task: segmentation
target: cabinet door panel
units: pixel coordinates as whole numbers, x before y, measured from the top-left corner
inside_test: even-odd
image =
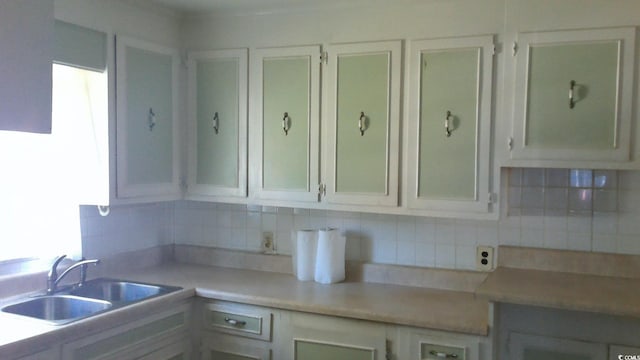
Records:
[[[551,337],[547,337],[535,335],[512,332],[508,338],[509,358],[516,360],[587,360],[606,359],[608,347],[604,344]]]
[[[437,39],[416,41],[411,43],[410,107],[407,137],[407,175],[408,206],[413,209],[438,212],[441,216],[445,211],[456,216],[464,214],[485,214],[489,211],[488,198],[490,191],[490,163],[493,45],[493,36],[482,36],[452,39]]]
[[[326,343],[297,340],[295,342],[295,360],[321,360],[325,359],[340,360],[371,360],[375,359],[375,349],[360,348],[342,345]]]
[[[252,164],[250,173],[252,198],[262,200],[286,200],[310,202],[318,202],[317,186],[319,182],[319,95],[320,65],[317,59],[320,53],[320,46],[305,46],[300,47],[257,49],[252,58],[252,79],[253,87],[252,120],[250,150]]]
[[[305,57],[296,57],[294,58],[265,59],[263,63],[263,87],[264,91],[263,104],[263,161],[264,167],[263,174],[263,187],[268,190],[283,190],[306,191],[308,186],[308,175],[309,161],[308,157],[309,139],[307,135],[309,126],[309,71],[311,58]],[[289,129],[285,132],[282,126],[283,121]],[[289,119],[284,120],[285,112]]]
[[[174,199],[180,195],[178,180],[179,134],[177,120],[177,95],[175,90],[177,85],[178,57],[176,50],[134,39],[118,36],[117,41],[117,151],[117,197],[155,200]]]
[[[326,197],[328,202],[356,205],[378,205],[397,206],[399,142],[399,89],[401,69],[400,58],[401,43],[397,41],[333,45],[329,48],[327,68],[329,72],[327,107],[328,120],[325,147],[326,158],[324,178],[327,192]]]
[[[247,192],[246,153],[247,135],[247,49],[198,52],[189,54],[189,76],[191,117],[189,151],[189,178],[188,197],[198,199],[211,196],[221,199],[245,199]]]
[[[337,127],[336,136],[337,146],[335,185],[335,191],[345,193],[363,193],[386,194],[388,190],[386,186],[388,159],[387,142],[389,123],[389,101],[390,55],[384,54],[347,55],[338,57],[337,110]],[[366,130],[361,134],[358,124],[363,113]]]
[[[595,161],[628,161],[630,154],[631,111],[634,73],[633,58],[635,51],[635,29],[629,28],[566,31],[519,34],[519,49],[516,60],[516,77],[512,159],[536,160],[535,165],[558,164],[551,161],[588,161],[595,168]],[[573,162],[567,166],[578,166]]]

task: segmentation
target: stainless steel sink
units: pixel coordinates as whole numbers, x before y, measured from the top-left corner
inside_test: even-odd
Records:
[[[81,286],[69,291],[69,294],[79,296],[96,299],[104,300],[115,303],[130,303],[169,293],[173,291],[179,290],[179,288],[167,286],[141,283],[127,281],[108,279],[97,279],[86,282]]]
[[[3,312],[26,316],[47,321],[56,324],[62,324],[77,320],[109,309],[113,306],[110,302],[96,299],[90,299],[67,295],[53,295],[49,296],[42,296],[28,299],[21,302],[6,306],[2,308]]]
[[[68,287],[59,289],[52,295],[45,295],[28,298],[16,303],[2,307],[0,311],[13,314],[20,315],[42,320],[55,325],[65,324],[111,310],[119,308],[148,299],[170,293],[182,289],[179,287],[175,287],[126,281],[113,279],[101,278],[84,282],[81,286]]]

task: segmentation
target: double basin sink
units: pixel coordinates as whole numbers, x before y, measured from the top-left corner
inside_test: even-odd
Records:
[[[62,289],[51,295],[35,296],[10,305],[4,306],[0,311],[42,320],[55,325],[61,325],[119,308],[145,300],[173,292],[182,289],[177,287],[150,284],[120,280],[101,278],[88,281],[81,286],[74,287],[67,289]]]

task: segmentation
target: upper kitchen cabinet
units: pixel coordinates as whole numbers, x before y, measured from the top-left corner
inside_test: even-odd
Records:
[[[179,59],[178,52],[173,49],[139,40],[118,36],[116,40],[117,124],[116,138],[117,152],[117,198],[138,201],[151,201],[176,199],[180,197],[179,174],[179,140],[177,94],[177,80]]]
[[[513,136],[510,156],[516,160],[524,160],[524,164],[534,166],[552,166],[560,164],[571,166],[597,166],[616,167],[630,160],[630,151],[634,72],[635,28],[611,28],[603,29],[523,33],[519,34],[517,42]]]
[[[323,181],[326,193],[326,200],[330,203],[356,205],[389,206],[398,206],[399,119],[400,111],[401,41],[385,41],[380,42],[331,45],[328,49],[326,68],[328,75],[326,97],[326,125],[323,129],[324,167]]]
[[[0,59],[0,124],[0,130],[5,130],[41,133],[51,133],[52,121],[51,115],[52,109],[52,61],[53,57],[54,9],[53,0],[1,0],[0,5],[0,45],[2,52]]]
[[[299,47],[271,48],[257,49],[252,54],[251,66],[252,110],[250,133],[250,165],[251,198],[259,200],[275,200],[313,202],[318,202],[319,166],[319,154],[320,46],[303,46]]]
[[[189,53],[188,72],[189,97],[189,143],[188,181],[187,198],[198,199],[213,197],[220,200],[233,201],[245,201],[247,193],[247,49],[200,52]]]
[[[490,186],[490,144],[492,93],[492,76],[494,45],[492,36],[424,40],[411,42],[409,85],[409,118],[407,126],[407,177],[406,181],[407,204],[410,209],[441,214],[445,212],[459,213],[485,213],[489,212]]]

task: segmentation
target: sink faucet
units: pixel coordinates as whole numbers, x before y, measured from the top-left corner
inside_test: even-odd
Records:
[[[79,261],[72,265],[64,271],[58,276],[57,269],[59,264],[67,255],[60,255],[54,262],[48,274],[47,281],[47,288],[46,292],[50,295],[55,293],[59,282],[72,270],[80,266],[80,280],[75,286],[82,286],[86,279],[86,269],[89,264],[98,264],[100,260],[96,259],[88,260],[83,259]]]

